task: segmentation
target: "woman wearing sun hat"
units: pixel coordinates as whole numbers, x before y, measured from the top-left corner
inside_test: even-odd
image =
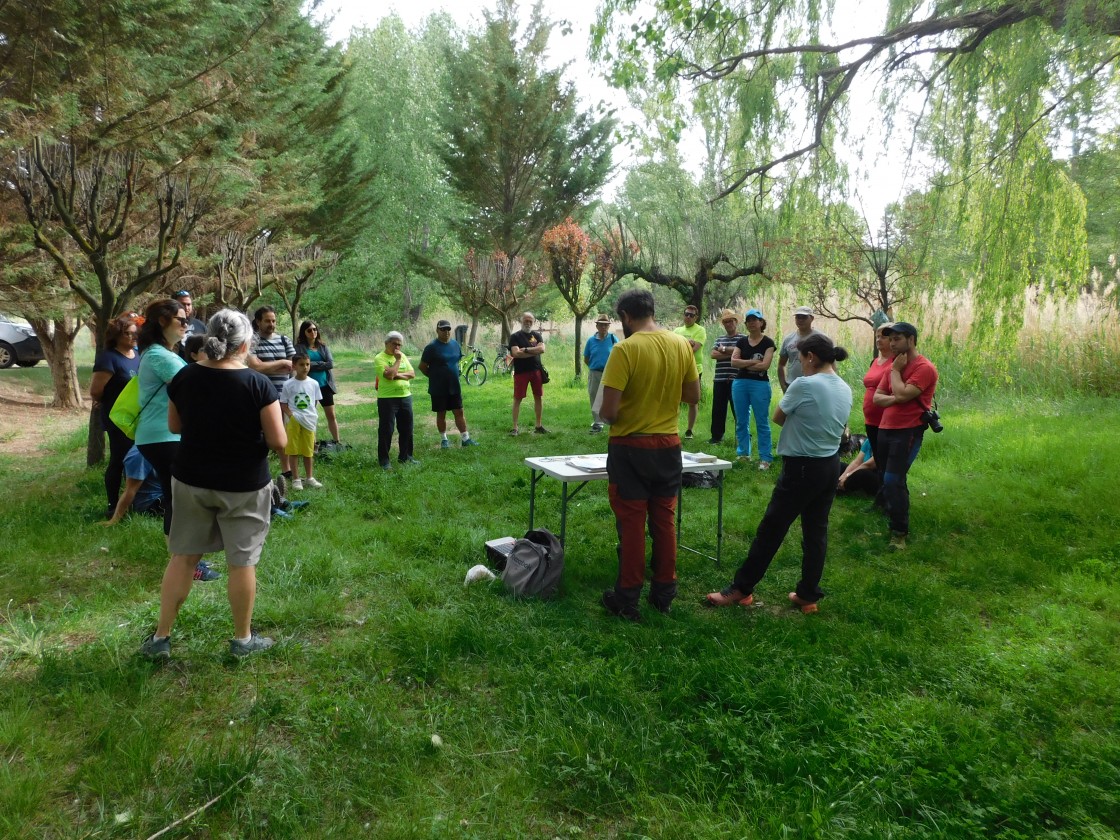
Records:
[[[737,342],[730,364],[739,372],[732,389],[736,421],[737,456],[748,460],[751,456],[750,415],[754,414],[758,440],[759,470],[768,471],[773,460],[769,411],[772,392],[768,374],[776,349],[774,341],[764,334],[767,324],[762,312],[757,309],[749,309],[744,317],[748,333]]]

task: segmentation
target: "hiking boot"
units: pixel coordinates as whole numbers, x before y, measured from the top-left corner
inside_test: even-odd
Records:
[[[542,426],[537,426],[532,433],[540,435],[549,434],[549,430]]]
[[[689,440],[693,439],[694,435],[693,430],[691,429],[687,429],[685,433],[684,437]]]
[[[294,478],[291,482],[291,487],[293,490],[302,491],[304,488],[303,480],[299,478]]]
[[[449,449],[451,445],[449,440],[446,438],[441,439],[440,448],[443,449]]]
[[[604,427],[600,424],[596,423],[591,426],[589,432],[590,434],[595,435],[602,433]]]
[[[758,467],[759,471],[766,471],[770,470],[771,466],[771,462],[761,461]]]
[[[467,447],[478,446],[480,445],[478,441],[472,438],[469,438],[461,440],[461,447]]]
[[[816,602],[810,602],[805,600],[798,596],[796,592],[789,592],[788,598],[792,605],[798,608],[804,614],[813,614],[818,612],[818,606]]]
[[[383,470],[388,471],[392,468],[389,460],[382,460],[384,461],[379,461],[379,465]]]
[[[147,636],[143,641],[140,653],[144,657],[150,660],[155,661],[161,660],[165,661],[170,659],[170,636],[158,640],[153,632]]]
[[[669,615],[671,611],[671,601],[663,601],[655,599],[652,594],[647,597],[647,603],[653,608],[664,615]]]
[[[199,561],[194,571],[194,580],[207,582],[215,580],[220,578],[220,574],[216,571],[210,568],[205,561]]]
[[[305,481],[306,486],[313,489],[321,489],[324,485],[314,477],[307,477]]]
[[[707,442],[711,445],[717,445],[722,444],[723,441],[722,438],[712,438]]]
[[[908,534],[891,530],[890,535],[889,549],[895,551],[905,550],[907,547],[906,539]]]
[[[246,642],[242,642],[235,639],[230,639],[230,654],[239,658],[247,656],[257,652],[263,651],[273,646],[274,642],[271,638],[262,636],[252,633],[250,639]]]
[[[640,614],[636,607],[632,605],[624,603],[616,591],[608,590],[603,592],[601,599],[602,606],[609,612],[616,616],[632,622],[637,623],[641,620]]]

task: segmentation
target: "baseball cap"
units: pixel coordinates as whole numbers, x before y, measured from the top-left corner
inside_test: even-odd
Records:
[[[762,312],[756,308],[753,308],[748,310],[745,314],[744,318],[749,318],[753,316],[761,320],[764,320],[764,316]]]
[[[895,322],[886,328],[882,328],[885,334],[892,334],[894,333],[911,336],[917,338],[918,334],[915,326],[907,322]]]
[[[605,314],[598,314],[594,323],[599,324],[605,323],[607,324],[611,323],[611,319]]]
[[[186,289],[182,289],[173,293],[171,296],[173,299],[177,299],[185,297],[191,297],[191,293]]]
[[[447,319],[442,319],[437,322],[436,329],[450,329],[452,325]]]
[[[735,320],[737,322],[739,319],[737,314],[734,310],[728,309],[723,309],[720,313],[719,320],[721,323],[731,319]]]
[[[794,316],[803,315],[812,317],[814,313],[811,307],[805,306],[800,306],[794,310]]]

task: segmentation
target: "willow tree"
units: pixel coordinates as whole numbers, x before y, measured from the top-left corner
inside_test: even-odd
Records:
[[[1102,0],[1016,0],[993,4],[967,0],[889,0],[882,22],[868,21],[861,34],[836,38],[832,15],[844,14],[850,28],[850,10],[831,0],[737,2],[677,0],[605,0],[593,37],[593,53],[609,65],[614,82],[632,89],[664,87],[667,98],[685,99],[712,84],[729,91],[739,138],[714,196],[721,199],[743,190],[764,190],[768,179],[804,170],[804,163],[834,160],[838,145],[859,142],[849,128],[851,92],[878,93],[881,122],[940,163],[944,176],[935,180],[944,214],[975,247],[974,281],[982,286],[980,329],[994,339],[993,327],[1014,320],[997,317],[996,309],[1015,306],[1025,285],[1052,271],[1049,281],[1074,285],[1086,262],[1075,231],[1083,228],[1084,213],[1070,182],[1054,162],[1055,138],[1064,129],[1080,127],[1097,108],[1115,99],[1114,73],[1120,52],[1120,5]]]

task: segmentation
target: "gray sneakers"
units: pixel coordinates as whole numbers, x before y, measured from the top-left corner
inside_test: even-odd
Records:
[[[263,651],[273,646],[274,642],[271,638],[262,636],[252,633],[250,639],[246,642],[241,642],[235,639],[230,639],[230,653],[235,657],[241,658],[257,652]]]
[[[142,644],[141,651],[141,655],[146,658],[153,661],[166,660],[170,660],[170,636],[158,640],[153,632],[145,638]]]

